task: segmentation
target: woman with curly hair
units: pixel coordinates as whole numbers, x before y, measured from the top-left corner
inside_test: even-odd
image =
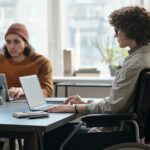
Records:
[[[109,20],[110,24],[114,27],[115,32],[115,36],[118,40],[119,46],[122,48],[129,47],[130,50],[128,51],[129,55],[125,59],[123,64],[121,68],[117,71],[115,80],[114,80],[109,96],[101,99],[97,102],[84,102],[80,96],[71,96],[67,98],[64,105],[60,105],[49,109],[48,112],[75,112],[87,114],[102,113],[115,113],[128,112],[132,106],[135,94],[135,90],[140,72],[145,68],[150,68],[150,13],[143,8],[138,6],[130,6],[128,7],[124,7],[120,9],[113,11],[109,16]],[[71,127],[67,124],[51,132],[46,134],[44,140],[46,150],[49,146],[53,150],[58,149],[60,143],[63,138],[65,138],[71,129]],[[96,128],[92,131],[99,131],[99,128]],[[75,105],[66,105],[69,103],[73,104]],[[53,139],[52,135],[56,136]],[[58,134],[62,132],[64,134]],[[60,142],[53,141],[56,140]]]

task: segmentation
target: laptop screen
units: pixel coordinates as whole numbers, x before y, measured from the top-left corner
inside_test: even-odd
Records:
[[[30,109],[33,109],[39,106],[46,104],[45,98],[43,94],[42,89],[39,82],[37,75],[31,75],[29,76],[24,76],[19,78],[23,89],[27,100],[29,105]]]

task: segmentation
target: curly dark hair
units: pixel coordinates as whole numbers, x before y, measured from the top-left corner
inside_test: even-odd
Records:
[[[35,51],[34,50],[30,44],[29,43],[27,47],[25,47],[24,51],[24,55],[27,56],[28,56],[32,53],[31,52]],[[6,45],[4,45],[3,50],[4,54],[6,58],[11,58],[11,55],[9,53]]]
[[[109,16],[109,21],[110,23],[114,28],[122,30],[128,38],[133,39],[135,39],[137,44],[140,45],[146,44],[150,42],[150,12],[146,11],[147,10],[142,7],[136,6],[127,6],[129,7],[124,7],[120,9],[113,11]]]

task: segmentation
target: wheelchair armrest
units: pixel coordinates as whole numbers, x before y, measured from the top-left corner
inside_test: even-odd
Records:
[[[137,115],[134,113],[123,113],[119,114],[97,114],[87,115],[83,117],[82,118],[81,120],[86,123],[86,126],[91,127],[97,126],[98,127],[109,126],[107,127],[112,126],[114,126],[119,125],[121,121],[134,120],[138,119],[137,118]]]

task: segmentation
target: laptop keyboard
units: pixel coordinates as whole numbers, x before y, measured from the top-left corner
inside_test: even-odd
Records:
[[[43,110],[43,111],[48,110],[48,109],[53,107],[57,105],[55,104],[45,104],[41,106],[36,108],[36,109]]]

